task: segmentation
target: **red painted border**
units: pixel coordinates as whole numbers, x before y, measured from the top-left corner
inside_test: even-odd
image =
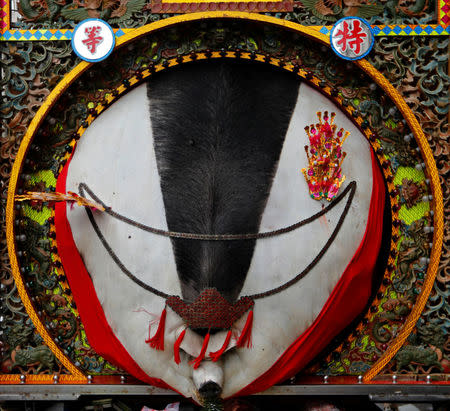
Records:
[[[10,1],[12,0],[0,0],[0,34],[2,34],[6,31],[10,29],[10,13],[11,15],[10,6]]]
[[[450,24],[450,0],[438,0],[438,8],[441,8],[438,12],[438,23],[447,26]]]

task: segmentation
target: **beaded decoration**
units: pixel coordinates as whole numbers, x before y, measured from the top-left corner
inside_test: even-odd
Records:
[[[343,143],[350,133],[342,128],[336,133],[337,127],[334,123],[335,113],[331,113],[329,118],[327,110],[323,114],[323,122],[321,112],[317,112],[319,123],[315,125],[306,126],[305,130],[309,138],[310,146],[305,145],[305,150],[309,164],[307,168],[303,168],[302,170],[308,185],[311,197],[316,200],[320,200],[324,198],[329,201],[333,200],[336,196],[342,184],[345,180],[345,176],[342,173],[341,166],[346,154],[341,148]]]

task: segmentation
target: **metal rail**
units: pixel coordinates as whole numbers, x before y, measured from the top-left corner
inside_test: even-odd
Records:
[[[317,385],[287,385],[275,386],[261,393],[254,395],[259,396],[368,396],[373,402],[423,402],[450,401],[450,385],[446,384],[341,384],[319,384]],[[158,396],[179,397],[173,391],[145,385],[130,385],[126,384],[112,385],[89,384],[85,385],[29,385],[20,384],[16,385],[6,385],[0,386],[0,401],[39,401],[43,400],[52,401],[74,401],[85,395],[106,396]]]

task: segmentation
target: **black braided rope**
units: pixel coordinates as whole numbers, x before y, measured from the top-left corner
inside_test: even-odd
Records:
[[[258,233],[236,234],[209,234],[187,233],[162,230],[137,222],[114,211],[99,199],[85,183],[79,183],[79,194],[84,197],[84,190],[88,193],[93,200],[101,205],[105,208],[104,212],[113,217],[128,224],[148,232],[166,237],[195,240],[216,241],[244,240],[259,239],[272,237],[292,231],[313,221],[325,214],[339,203],[357,182],[351,182],[337,197],[324,208],[315,214],[305,219],[284,228],[266,232]]]
[[[172,232],[158,229],[144,225],[121,215],[113,211],[98,199],[84,182],[79,185],[79,194],[84,197],[84,189],[97,202],[105,208],[105,212],[115,218],[134,226],[149,232],[167,237],[217,241],[226,240],[242,240],[264,238],[272,237],[284,233],[289,232],[308,223],[313,221],[323,215],[341,201],[346,194],[350,192],[344,209],[330,237],[311,263],[300,273],[290,280],[278,287],[269,290],[265,292],[246,296],[254,300],[263,298],[277,293],[288,288],[296,283],[308,274],[311,270],[320,260],[334,241],[347,215],[356,190],[356,182],[352,181],[333,202],[319,212],[308,218],[290,226],[281,229],[263,233],[251,234],[228,234],[222,235],[200,234]],[[170,295],[150,286],[136,277],[128,270],[115,253],[103,235],[95,220],[91,210],[87,206],[85,209],[89,219],[99,239],[113,260],[125,275],[138,285],[148,291],[167,300]]]
[[[308,274],[311,270],[320,260],[334,241],[343,223],[348,212],[354,196],[356,189],[356,182],[352,181],[346,189],[348,189],[351,187],[349,196],[344,209],[330,237],[311,263],[300,273],[290,280],[280,286],[267,291],[262,293],[255,294],[248,296],[254,300],[266,297],[275,294],[288,288],[296,283]]]

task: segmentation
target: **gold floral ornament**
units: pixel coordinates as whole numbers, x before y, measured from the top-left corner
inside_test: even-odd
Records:
[[[80,196],[75,193],[69,191],[68,194],[58,193],[36,192],[27,192],[24,194],[15,196],[16,201],[46,202],[53,203],[58,202],[65,201],[69,202],[73,204],[75,203],[80,206],[84,206],[101,211],[105,211],[105,208],[100,204],[96,202],[92,201]]]
[[[313,199],[318,200],[324,198],[329,201],[333,200],[336,196],[342,184],[345,180],[345,176],[342,173],[341,165],[346,155],[342,150],[342,145],[350,133],[342,128],[336,132],[337,127],[334,123],[335,113],[328,115],[328,111],[323,112],[323,122],[321,112],[317,112],[319,123],[315,125],[306,126],[305,130],[309,138],[310,146],[305,145],[305,149],[308,160],[308,167],[301,169],[304,175],[308,185],[310,194]]]

